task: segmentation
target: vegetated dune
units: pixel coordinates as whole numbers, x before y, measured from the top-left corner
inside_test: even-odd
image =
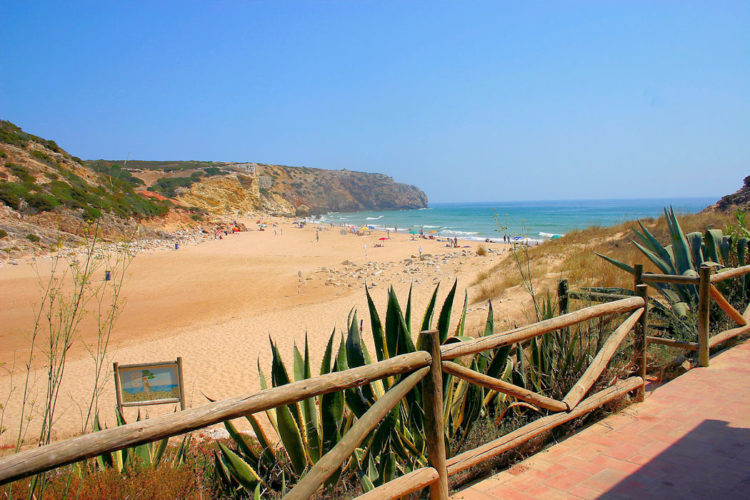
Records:
[[[646,272],[659,272],[631,241],[634,236],[632,230],[639,227],[635,220],[611,227],[593,227],[571,232],[562,237],[517,253],[518,259],[509,254],[504,260],[488,271],[481,273],[475,283],[476,289],[475,300],[501,299],[510,293],[516,293],[523,286],[519,265],[533,278],[536,294],[549,290],[555,291],[558,280],[566,278],[577,286],[618,287],[633,288],[632,277],[596,255],[597,252],[630,264],[643,264]],[[704,212],[697,214],[686,214],[678,217],[682,228],[685,232],[704,231],[709,228],[723,229],[737,222],[733,214],[718,212]],[[655,218],[641,220],[660,242],[668,244],[670,239],[665,216]]]

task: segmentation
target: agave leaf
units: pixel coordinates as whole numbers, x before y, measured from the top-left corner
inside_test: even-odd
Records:
[[[341,437],[341,428],[344,412],[344,393],[340,391],[326,394],[321,396],[321,422],[322,434],[321,438],[322,446],[322,455],[332,449]],[[339,371],[338,360],[334,362],[333,372]]]
[[[729,262],[730,257],[731,245],[731,236],[726,235],[721,238],[719,248],[720,252],[720,256],[723,263]]]
[[[676,270],[680,274],[689,269],[694,269],[689,246],[686,238],[676,218],[673,208],[671,206],[669,211],[664,210],[670,230]]]
[[[360,477],[360,481],[362,488],[363,492],[368,492],[374,489],[375,487],[372,481],[367,475],[363,474]]]
[[[261,456],[267,466],[270,467],[277,463],[278,459],[276,455],[275,450],[263,428],[259,423],[254,414],[246,415],[246,418],[250,424],[261,448]]]
[[[269,338],[272,351],[272,370],[271,374],[273,387],[277,387],[288,384],[290,381],[287,371],[280,353],[273,340]]]
[[[331,360],[333,345],[335,334],[335,328],[329,339],[323,358],[321,362],[320,375],[324,375],[331,372]]]
[[[230,475],[239,483],[248,490],[253,491],[261,479],[252,467],[243,460],[230,449],[223,444],[219,442],[218,445],[223,456],[225,465]]]
[[[111,453],[105,453],[97,456],[96,459],[97,463],[101,469],[113,466],[113,458]],[[96,432],[102,430],[102,426],[101,426],[98,412],[94,415],[93,426],[93,431]]]
[[[293,373],[295,381],[303,380],[305,378],[304,371],[304,361],[300,352],[295,343],[293,346]]]
[[[159,442],[159,446],[157,447],[154,455],[152,458],[152,466],[157,467],[160,462],[162,458],[167,447],[168,441],[167,437]]]
[[[632,241],[637,248],[653,263],[665,274],[673,274],[673,267],[670,262],[662,260],[657,254],[647,249],[636,242]]]
[[[410,284],[407,301],[406,309],[404,317],[406,325],[408,326],[409,331],[411,331],[411,327],[412,323],[411,324],[412,308],[412,292],[413,284]]]
[[[737,247],[738,263],[740,267],[746,265],[746,262],[748,246],[750,243],[750,239],[743,237],[738,240]]]
[[[446,297],[438,319],[438,328],[441,345],[445,341],[448,336],[449,326],[453,303],[457,287],[457,279],[456,279],[452,288]]]
[[[179,465],[184,463],[185,457],[190,445],[191,439],[191,435],[187,434],[183,439],[173,459],[172,464],[173,469]]]
[[[489,366],[486,371],[487,375],[492,377],[499,378],[500,376],[505,370],[506,365],[508,364],[509,356],[512,346],[504,346],[494,351],[492,359]]]
[[[634,269],[633,267],[621,262],[606,256],[598,253],[599,252],[594,252],[595,254],[623,270],[631,274],[634,274]]]
[[[316,405],[316,398],[307,398],[301,402],[302,411],[305,423],[305,430],[307,438],[310,457],[313,463],[317,462],[321,456],[320,451],[321,448],[318,430],[318,417]],[[306,333],[305,340],[305,352],[303,364],[303,375],[305,379],[312,378],[311,369],[308,338]]]
[[[373,340],[375,347],[376,356],[379,362],[389,357],[388,347],[385,340],[382,324],[378,313],[367,287],[365,287],[370,317]]]
[[[437,295],[440,285],[438,284],[435,288],[424,314],[420,331],[427,331],[431,329],[431,325],[435,307]]]
[[[260,483],[256,485],[253,495],[253,500],[261,500],[261,485]]]
[[[307,460],[302,437],[298,426],[288,406],[281,406],[277,408],[277,414],[279,435],[292,464],[294,470],[297,475],[302,475],[307,465]]]
[[[461,316],[459,318],[459,324],[457,325],[456,334],[457,337],[463,337],[464,335],[465,326],[467,310],[468,302],[468,292],[469,291],[465,290],[465,298]]]
[[[346,349],[347,363],[350,368],[353,368],[362,366],[366,363],[363,349],[363,345],[360,334],[357,319],[356,310],[353,309],[350,318],[348,328],[348,334],[346,340]]]
[[[636,232],[653,252],[657,254],[662,261],[668,263],[669,269],[664,273],[669,274],[675,274],[676,272],[673,265],[673,259],[664,247],[644,225],[639,220],[638,222],[643,232],[643,234]]]
[[[406,323],[396,296],[395,291],[392,286],[389,290],[389,300],[386,317],[386,334],[389,351],[392,355],[409,353],[416,350],[412,340],[410,327]]]
[[[234,425],[229,421],[224,421],[225,428],[226,428],[230,436],[236,444],[238,449],[247,457],[251,458],[253,462],[257,462],[257,455],[248,444],[243,436],[239,433]]]
[[[398,352],[398,337],[402,335],[401,330],[402,317],[399,302],[392,287],[389,287],[388,294],[388,301],[386,313],[385,334],[388,353],[392,357],[398,354],[404,354]]]
[[[350,368],[353,368],[365,365],[368,360],[369,356],[365,356],[358,326],[356,310],[350,316],[349,328],[346,343],[346,349],[347,363]],[[372,388],[368,385],[353,388],[345,390],[345,398],[350,407],[354,410],[358,417],[364,414],[375,401]]]
[[[722,263],[719,256],[720,252],[719,250],[720,242],[723,237],[723,232],[719,229],[706,229],[704,240],[706,246],[705,255],[706,260],[709,260],[718,263]]]
[[[222,454],[221,456],[214,450],[213,452],[214,462],[216,465],[215,469],[220,477],[222,484],[227,485],[234,487],[234,484],[231,479],[231,475],[225,463],[226,459],[224,459]]]
[[[272,354],[272,368],[271,373],[273,386],[278,387],[290,383],[290,379],[281,355],[276,344],[269,338],[271,344]],[[298,428],[304,428],[302,417],[299,407],[295,402],[287,406],[291,415],[292,415]],[[279,409],[277,407],[276,411],[278,420]]]
[[[703,242],[703,235],[699,232],[691,232],[686,235],[686,238],[689,244],[690,248],[692,261],[694,265],[693,269],[697,269],[704,261],[704,257],[702,248]]]

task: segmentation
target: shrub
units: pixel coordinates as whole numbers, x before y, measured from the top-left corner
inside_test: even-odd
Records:
[[[0,239],[5,237],[9,234],[4,230],[0,229]]]
[[[26,239],[32,242],[37,243],[40,241],[40,237],[34,234],[27,234],[26,237]]]
[[[53,209],[61,203],[53,196],[45,193],[30,193],[25,199],[30,206],[39,211],[49,211]]]
[[[7,156],[6,152],[4,150],[0,149],[0,158],[6,158]]]
[[[58,164],[53,158],[46,154],[40,151],[35,150],[31,152],[31,156],[51,166],[57,166]]]
[[[483,246],[485,245],[479,245],[478,250],[477,248],[476,254],[479,256],[486,256],[487,254],[487,249]]]
[[[0,182],[0,201],[12,207],[17,208],[21,200],[26,198],[29,194],[27,188],[21,184],[13,182]]]
[[[25,183],[32,183],[36,180],[30,173],[26,167],[12,163],[5,164],[8,166],[12,174],[18,178]]]

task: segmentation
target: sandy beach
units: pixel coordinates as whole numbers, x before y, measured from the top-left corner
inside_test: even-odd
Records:
[[[388,286],[392,284],[403,302],[413,284],[415,330],[435,285],[440,283],[441,302],[457,277],[460,286],[454,307],[454,324],[463,301],[463,289],[469,289],[469,334],[474,334],[487,315],[486,304],[471,304],[471,285],[476,274],[498,262],[506,248],[501,244],[483,244],[491,250],[486,256],[476,256],[478,242],[460,241],[462,248],[451,248],[443,241],[415,238],[409,235],[374,231],[364,236],[341,234],[341,227],[308,225],[300,230],[287,219],[264,218],[272,224],[264,231],[257,231],[256,218],[242,220],[252,231],[236,233],[219,240],[210,235],[199,244],[172,246],[137,254],[127,271],[123,292],[126,303],[112,335],[107,366],[108,379],[99,408],[108,425],[113,425],[114,387],[110,367],[113,360],[123,364],[172,360],[182,356],[188,407],[200,406],[208,401],[203,397],[224,398],[259,390],[256,362],[265,368],[270,364],[269,336],[277,342],[282,355],[291,362],[292,346],[303,344],[307,332],[314,367],[318,365],[332,328],[344,328],[348,312],[355,306],[364,322],[364,338],[371,345],[364,287],[366,282],[380,311],[384,314]],[[41,300],[37,272],[43,277],[50,272],[49,258],[0,267],[0,357],[6,371],[0,379],[0,400],[5,406],[3,446],[16,439],[23,381],[23,366],[28,356],[28,336],[33,324],[33,306]],[[85,347],[96,339],[93,321],[83,322],[69,357],[56,414],[55,435],[57,439],[81,433],[81,408],[91,392],[93,365]],[[520,301],[505,301],[495,305],[497,325],[521,317]],[[45,373],[37,367],[32,374],[32,399],[41,400]],[[151,416],[174,410],[171,405],[144,407]],[[38,418],[33,418],[27,438],[33,438]],[[129,407],[125,418],[134,419],[136,411]]]

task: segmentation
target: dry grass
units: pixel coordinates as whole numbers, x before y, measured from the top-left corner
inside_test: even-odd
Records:
[[[607,286],[632,287],[632,277],[599,257],[594,252],[600,253],[630,264],[643,264],[647,272],[657,271],[650,262],[630,241],[634,236],[632,230],[638,228],[637,222],[631,221],[610,228],[593,227],[568,233],[563,237],[520,252],[522,262],[528,257],[528,264],[535,282],[555,276],[568,279],[572,286]],[[521,284],[522,280],[514,257],[510,255],[489,270],[479,275],[475,283],[477,291],[474,301],[478,302],[501,297],[505,290]],[[703,213],[677,216],[684,233],[703,231],[708,228],[724,228],[733,221],[733,215],[721,213]],[[658,240],[665,244],[669,242],[669,234],[666,220],[663,216],[658,219],[647,219],[641,220]]]

